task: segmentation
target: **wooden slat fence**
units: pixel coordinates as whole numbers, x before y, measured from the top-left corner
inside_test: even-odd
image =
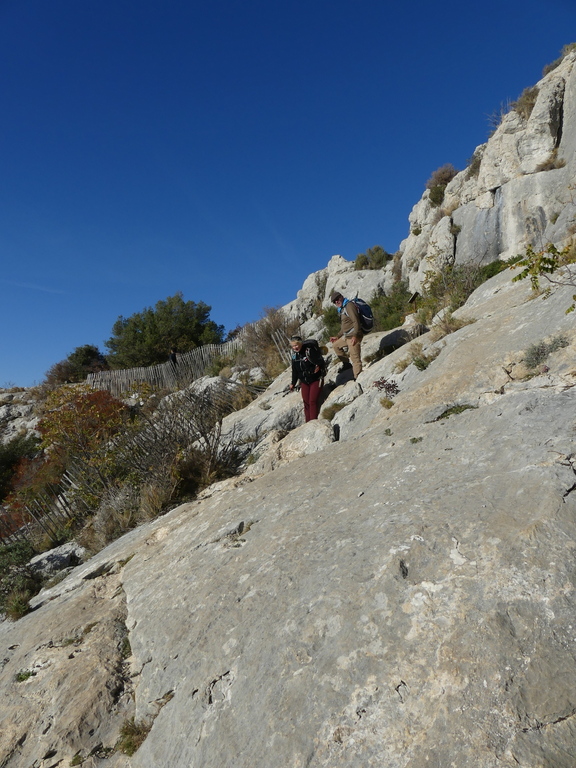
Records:
[[[73,492],[81,487],[99,497],[104,490],[96,476],[91,477],[86,467],[72,464],[67,470],[58,487],[51,492],[37,497],[18,512],[0,507],[0,543],[7,544],[23,539],[33,539],[43,533],[56,539],[67,521],[71,519],[79,519],[92,512],[83,500],[82,494]],[[173,395],[179,398],[167,414],[160,413],[158,420],[149,422],[146,428],[133,434],[125,444],[121,446],[122,434],[112,440],[118,443],[118,448],[131,456],[132,465],[137,465],[140,458],[143,466],[148,466],[152,449],[158,447],[166,433],[173,434],[176,430],[187,436],[187,444],[192,444],[199,436],[197,425],[191,417],[193,411],[198,409],[216,422],[224,414],[232,410],[239,391],[247,389],[254,395],[260,394],[266,387],[261,385],[247,385],[228,379],[221,379],[224,386],[212,388],[209,392],[198,394],[183,392]]]
[[[228,356],[242,347],[242,338],[237,338],[222,344],[209,344],[198,347],[188,352],[177,355],[177,365],[169,361],[165,363],[152,366],[118,370],[103,371],[87,375],[87,383],[95,389],[104,389],[110,391],[116,397],[134,389],[141,384],[146,383],[154,388],[167,389],[172,391],[183,388],[204,375],[206,370],[215,359]]]

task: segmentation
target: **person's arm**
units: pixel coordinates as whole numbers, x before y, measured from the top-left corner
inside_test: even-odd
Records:
[[[294,389],[297,383],[299,378],[297,369],[296,365],[296,361],[293,357],[292,362],[292,380],[290,385],[290,389]]]
[[[344,309],[353,325],[353,327],[345,334],[347,338],[352,339],[352,345],[356,344],[357,337],[362,334],[360,319],[358,310],[353,301],[348,301],[346,304]]]

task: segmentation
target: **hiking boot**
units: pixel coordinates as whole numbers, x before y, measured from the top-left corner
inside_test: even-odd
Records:
[[[339,369],[337,370],[337,374],[340,374],[352,368],[352,364],[348,361],[343,363]]]

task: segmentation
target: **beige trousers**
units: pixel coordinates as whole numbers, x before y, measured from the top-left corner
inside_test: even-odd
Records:
[[[342,336],[332,343],[332,346],[339,359],[344,362],[349,358],[352,365],[355,380],[362,370],[361,351],[361,336],[356,336],[356,344],[352,345],[347,337]]]

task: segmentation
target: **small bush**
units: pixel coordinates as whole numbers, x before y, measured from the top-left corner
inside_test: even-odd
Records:
[[[411,229],[411,234],[415,236],[419,236],[422,232],[422,228],[419,226],[417,226]]]
[[[372,309],[374,317],[374,328],[378,331],[384,331],[396,328],[402,325],[408,313],[412,311],[409,301],[412,295],[408,289],[406,281],[397,281],[388,294],[381,294],[374,297],[370,300],[370,305]]]
[[[383,391],[390,399],[400,392],[399,388],[396,382],[390,381],[385,378],[382,378],[373,382],[373,386],[377,388],[379,391]]]
[[[355,261],[355,270],[372,269],[380,269],[385,266],[386,262],[392,259],[392,254],[387,253],[381,246],[377,245],[372,248],[367,249],[365,253],[358,254]]]
[[[0,546],[0,612],[5,613],[8,618],[14,621],[20,618],[28,612],[30,598],[37,594],[42,584],[41,578],[29,567],[29,561],[37,552],[29,541],[19,541],[15,543]]]
[[[265,307],[261,319],[244,327],[244,333],[243,354],[239,354],[237,360],[238,364],[246,364],[250,367],[258,367],[264,370],[267,378],[272,380],[286,369],[287,363],[283,353],[287,348],[290,336],[299,330],[299,321],[287,319],[280,307]]]
[[[529,369],[533,369],[544,363],[548,356],[554,352],[569,345],[569,341],[563,334],[554,337],[548,342],[542,341],[529,347],[526,351],[524,357],[524,364]]]
[[[204,373],[207,376],[212,376],[214,377],[220,375],[227,377],[226,374],[234,364],[237,356],[217,356],[206,369]]]
[[[451,163],[447,163],[433,172],[426,184],[426,188],[430,190],[436,187],[442,186],[445,188],[452,179],[457,175],[458,171]]]
[[[321,417],[329,421],[331,421],[337,413],[345,407],[346,403],[335,403],[323,409],[321,413]]]
[[[118,750],[129,756],[133,756],[145,740],[151,728],[151,724],[145,723],[141,723],[137,724],[133,718],[124,722],[120,732],[120,738],[116,746]]]
[[[529,87],[524,90],[518,99],[511,104],[511,108],[519,114],[523,119],[528,120],[535,105],[538,94],[538,88],[535,86]]]
[[[558,158],[558,149],[556,146],[548,159],[537,166],[536,172],[544,172],[561,168],[566,166],[566,160],[562,158]]]
[[[461,405],[456,405],[449,408],[444,411],[436,420],[437,421],[448,418],[452,415],[456,415],[470,409],[476,409],[479,407],[467,404]]]
[[[15,474],[17,466],[23,458],[31,459],[39,452],[39,442],[38,438],[32,435],[19,435],[8,442],[0,445],[0,502],[4,500],[7,496],[12,487],[12,480]]]
[[[384,397],[380,399],[380,403],[385,409],[389,409],[393,407],[394,403],[390,398]]]
[[[436,322],[432,328],[430,334],[431,341],[438,341],[448,335],[468,325],[472,324],[477,321],[471,319],[455,318],[452,313],[448,311],[443,315],[441,319]]]
[[[427,355],[425,354],[421,354],[414,356],[412,361],[416,368],[421,371],[425,370],[430,364],[439,354],[439,350],[435,350],[434,352]]]
[[[521,271],[512,278],[512,283],[528,278],[530,279],[532,291],[537,294],[540,290],[540,281],[543,277],[549,284],[547,293],[561,286],[570,286],[576,288],[576,271],[573,266],[576,261],[576,239],[573,239],[566,247],[560,250],[553,244],[549,243],[541,250],[536,252],[530,244],[526,249],[525,255],[521,255],[510,261],[511,266],[523,267]],[[573,312],[576,308],[576,293],[571,304],[567,309],[566,313]],[[558,271],[563,267],[563,271]]]
[[[561,64],[563,60],[568,54],[576,49],[576,43],[572,43],[565,45],[562,49],[560,57],[553,62],[545,66],[543,70],[543,76],[545,76],[555,69]]]
[[[331,305],[323,311],[323,319],[326,330],[327,337],[336,336],[340,333],[341,325],[340,315],[335,305]]]
[[[449,163],[442,166],[432,173],[425,186],[429,191],[429,202],[435,207],[440,206],[443,202],[446,187],[451,180],[457,175],[458,171],[452,164]]]
[[[423,352],[423,345],[419,342],[415,342],[410,345],[408,356],[396,363],[396,371],[400,372],[406,369],[410,364],[414,364],[417,369],[422,371],[426,369],[430,364],[439,355],[440,350],[434,350],[427,354]]]
[[[24,682],[37,674],[32,670],[22,670],[16,674],[15,678],[16,682]]]
[[[466,175],[468,179],[478,177],[481,165],[482,158],[483,152],[478,150],[477,150],[468,161],[468,163]]]
[[[429,189],[429,200],[431,204],[435,207],[439,207],[442,203],[444,199],[444,195],[446,187],[445,185],[437,185]]]
[[[420,320],[425,324],[429,324],[435,315],[443,309],[448,309],[451,313],[464,304],[473,291],[489,278],[510,266],[511,261],[497,261],[481,266],[474,264],[455,264],[448,262],[441,265],[439,269],[429,271],[426,275],[423,290],[423,295],[418,303],[418,312]]]
[[[410,439],[410,443],[415,444],[423,441],[423,437],[419,436],[421,437],[411,437]]]

